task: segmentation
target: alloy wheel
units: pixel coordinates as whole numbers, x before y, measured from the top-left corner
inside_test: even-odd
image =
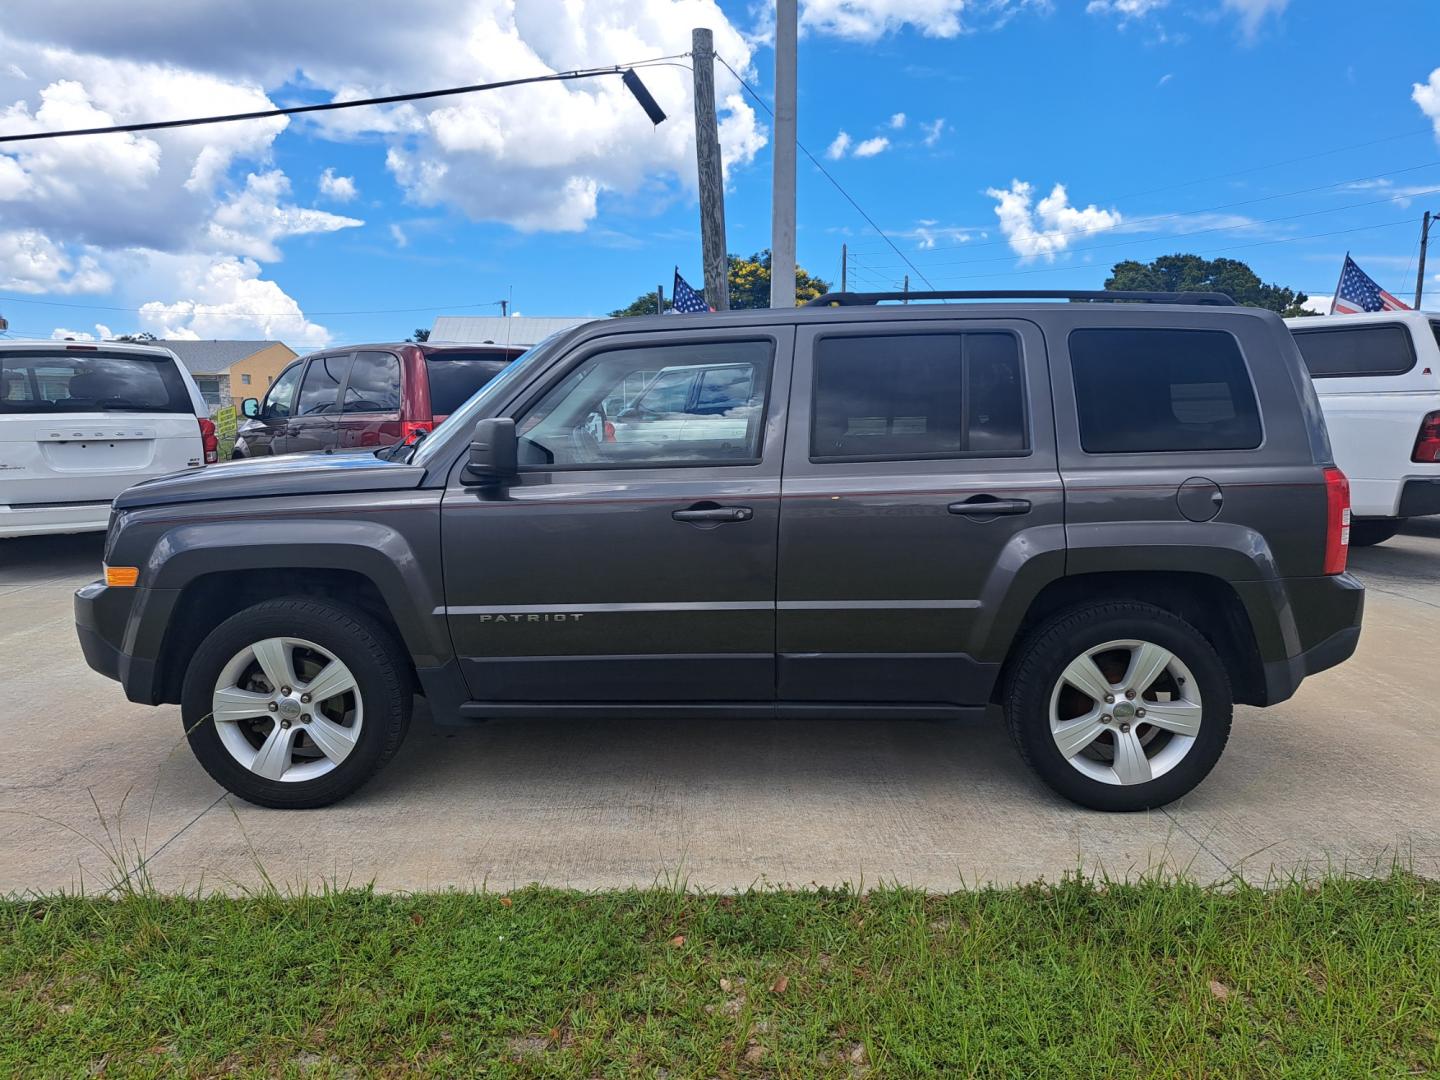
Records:
[[[1089,778],[1112,785],[1138,785],[1154,780],[1173,769],[1193,748],[1204,716],[1200,689],[1189,669],[1173,652],[1153,642],[1127,639],[1106,642],[1086,650],[1067,664],[1051,692],[1049,714],[1050,732],[1057,748],[1071,766]]]
[[[240,765],[256,775],[272,781],[301,782],[323,776],[345,761],[356,745],[363,719],[363,704],[354,674],[336,655],[314,642],[292,637],[274,637],[255,642],[236,653],[221,671],[213,690],[211,717],[223,746]]]

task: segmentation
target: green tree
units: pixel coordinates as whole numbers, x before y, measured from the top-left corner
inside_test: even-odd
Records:
[[[1308,298],[1305,293],[1275,284],[1265,284],[1245,262],[1224,258],[1209,260],[1194,254],[1178,253],[1160,257],[1149,263],[1127,260],[1116,264],[1104,287],[1108,290],[1170,291],[1174,292],[1217,291],[1228,294],[1239,304],[1270,309],[1286,317],[1315,315],[1303,307]]]
[[[141,343],[146,343],[158,340],[154,333],[147,331],[139,331],[141,332],[130,334],[120,335],[113,339],[118,342]]]
[[[728,256],[728,277],[731,309],[768,308],[770,304],[771,252],[767,249],[744,258],[733,254]],[[810,274],[797,264],[796,271],[796,306],[830,291],[831,283]],[[612,317],[656,314],[656,300],[654,292],[650,292],[639,296],[627,306],[610,312]],[[665,311],[671,310],[671,299],[665,300]]]
[[[416,328],[408,340],[412,342],[424,342],[428,341],[430,334],[430,330],[426,328]]]

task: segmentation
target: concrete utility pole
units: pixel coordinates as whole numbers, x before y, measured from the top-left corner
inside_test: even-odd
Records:
[[[793,308],[795,300],[797,81],[797,0],[777,0],[776,9],[777,21],[775,41],[775,101],[774,124],[771,262],[771,308]]]
[[[664,314],[664,289],[663,285],[657,285],[656,295],[657,305],[657,314]]]
[[[714,82],[714,52],[712,30],[696,27],[692,32],[692,47],[695,129],[705,294],[708,305],[716,311],[729,310],[728,278],[722,161],[718,137]]]
[[[847,291],[848,277],[848,244],[842,243],[842,264],[840,280],[842,293]]]
[[[1423,218],[1421,235],[1419,247],[1419,260],[1414,305],[1415,310],[1420,310],[1422,300],[1428,241],[1428,234],[1435,217],[1430,211],[1426,211]]]

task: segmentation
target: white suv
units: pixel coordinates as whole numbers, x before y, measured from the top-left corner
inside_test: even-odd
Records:
[[[1313,379],[1321,403],[1337,463],[1349,479],[1353,513],[1351,543],[1362,546],[1383,542],[1396,534],[1408,517],[1440,515],[1440,314],[1404,311],[1287,320]]]
[[[105,530],[113,497],[141,480],[215,462],[218,455],[215,427],[193,378],[170,349],[130,343],[0,342],[0,537]]]

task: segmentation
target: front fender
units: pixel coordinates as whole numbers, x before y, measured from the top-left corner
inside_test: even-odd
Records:
[[[178,520],[170,524],[151,548],[143,575],[156,596],[178,597],[186,586],[205,575],[252,570],[342,570],[357,573],[373,583],[388,607],[404,643],[418,667],[443,665],[451,656],[448,628],[433,612],[444,607],[440,575],[438,498],[422,498],[407,492],[398,505],[377,494],[375,505],[353,508],[317,508],[307,512],[314,516],[265,515],[236,513],[194,521]],[[153,636],[156,655],[166,620],[148,615],[145,637]],[[135,642],[141,652],[151,642]],[[401,508],[405,513],[383,514]]]

